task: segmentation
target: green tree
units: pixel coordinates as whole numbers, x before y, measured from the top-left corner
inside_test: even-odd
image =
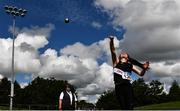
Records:
[[[134,93],[135,99],[135,106],[140,106],[148,104],[150,104],[150,98],[151,100],[150,93],[150,89],[148,85],[149,84],[146,84],[142,78],[139,79],[133,82],[132,86],[133,86]]]
[[[107,110],[111,110],[120,109],[120,107],[119,103],[116,98],[115,93],[115,91],[106,91],[108,92],[103,92],[105,93],[101,95],[96,104],[96,107],[99,109]]]
[[[178,81],[173,81],[173,82],[170,89],[169,94],[169,98],[171,101],[175,101],[180,100],[180,88],[177,82]]]
[[[22,95],[17,99],[21,101],[18,101],[18,104],[22,104],[39,105],[48,105],[55,106],[49,109],[55,109],[59,108],[57,106],[59,101],[59,97],[60,93],[64,90],[65,85],[67,82],[68,81],[58,80],[57,80],[53,78],[47,79],[45,79],[38,77],[32,81],[29,85],[20,91],[19,95]],[[46,107],[34,107],[36,108],[30,107],[33,109],[46,109]],[[71,85],[71,86],[73,89],[75,88]]]
[[[8,79],[8,78],[5,77],[1,80],[0,85],[0,104],[9,104],[10,96],[9,98],[10,93],[10,89],[11,83]],[[16,98],[16,94],[18,94],[21,88],[20,87],[20,86],[16,80],[14,83],[14,96],[15,94],[14,98]]]
[[[151,95],[160,95],[162,93],[163,89],[162,83],[157,80],[152,80],[150,84],[151,92],[152,90]]]
[[[81,110],[93,110],[95,107],[95,105],[91,103],[86,102],[85,100],[82,100],[78,102],[78,108]]]
[[[2,79],[0,83],[0,104],[8,104],[9,102],[10,86],[10,81],[8,81],[8,80],[6,77]]]
[[[162,92],[164,88],[163,89],[162,83],[157,80],[152,80],[149,85],[150,85],[150,89],[149,94],[151,95],[149,95],[151,98],[151,103],[160,103],[161,102]]]
[[[163,94],[159,95],[160,101],[159,99],[159,103],[163,103],[171,101],[169,99],[168,94],[167,94],[164,92],[161,93]]]

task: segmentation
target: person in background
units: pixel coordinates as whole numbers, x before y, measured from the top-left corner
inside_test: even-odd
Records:
[[[77,107],[77,98],[75,94],[76,93],[72,93],[74,92],[72,91],[69,84],[66,84],[65,86],[65,90],[61,92],[60,96],[59,97],[59,110],[75,110]]]
[[[119,102],[122,110],[132,110],[133,108],[134,98],[133,89],[131,84],[132,78],[131,79],[132,71],[139,75],[139,76],[143,76],[145,73],[148,68],[149,70],[149,62],[147,62],[143,64],[140,63],[134,59],[129,57],[128,53],[126,52],[121,52],[121,54],[117,57],[115,52],[114,43],[114,38],[111,36],[109,37],[110,41],[110,49],[112,57],[113,67],[114,81],[115,87],[115,91],[117,99]],[[140,70],[137,66],[141,68],[143,70]]]

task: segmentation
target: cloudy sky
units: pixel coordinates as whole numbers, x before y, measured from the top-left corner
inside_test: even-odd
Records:
[[[16,23],[16,30],[17,34],[15,42],[15,62],[16,80],[23,86],[27,85],[30,82],[36,77],[39,76],[44,78],[53,77],[60,80],[67,80],[76,86],[80,101],[83,99],[94,103],[103,92],[114,88],[112,72],[112,66],[109,48],[109,40],[106,38],[110,35],[115,36],[115,45],[118,54],[122,50],[127,51],[130,55],[132,57],[142,62],[149,60],[151,69],[147,72],[144,78],[147,82],[154,79],[160,80],[164,85],[167,92],[169,87],[169,86],[174,79],[180,82],[179,75],[180,77],[180,1],[178,0],[51,0],[33,0],[29,1],[19,0],[0,0],[0,67],[0,76],[10,77],[11,73],[12,32],[12,18],[4,12],[4,5],[11,5],[27,9],[28,11],[27,15],[23,18],[17,16]],[[70,18],[70,24],[64,24],[64,18]]]

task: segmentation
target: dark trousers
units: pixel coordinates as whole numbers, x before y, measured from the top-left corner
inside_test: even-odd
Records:
[[[127,84],[119,84],[115,85],[115,88],[116,96],[118,100],[118,101],[120,104],[122,110],[133,110],[134,97],[132,85],[129,83],[125,83]]]
[[[62,110],[75,110],[75,107],[71,105],[65,105],[67,106],[63,105],[62,108]]]

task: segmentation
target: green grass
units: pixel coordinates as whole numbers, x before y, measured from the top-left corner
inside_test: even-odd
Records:
[[[146,106],[136,107],[135,110],[180,110],[180,101],[176,101],[178,102],[171,102],[158,104],[148,105]],[[9,107],[1,106],[0,105],[0,110],[9,110]],[[16,107],[15,109],[17,109]]]
[[[9,110],[9,106],[0,106],[0,111],[3,110]],[[13,110],[25,110],[27,109],[19,108],[14,108],[13,106]]]
[[[135,110],[180,110],[180,101],[176,101],[178,102],[171,102],[158,104],[148,105],[146,106],[136,107]]]
[[[0,110],[9,110],[9,108],[10,107],[0,106]]]

